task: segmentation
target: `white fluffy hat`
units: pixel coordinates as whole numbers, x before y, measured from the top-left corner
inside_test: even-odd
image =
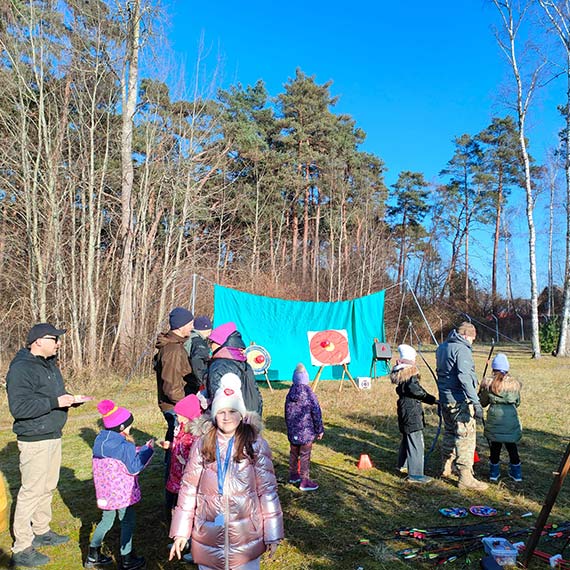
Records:
[[[246,410],[241,389],[241,380],[235,373],[225,373],[220,380],[220,385],[215,394],[211,408],[212,417],[214,418],[220,410],[227,409],[232,409],[238,411],[243,417],[246,414]]]
[[[393,370],[396,371],[406,368],[415,364],[417,353],[415,349],[411,346],[406,344],[402,344],[398,346],[398,352],[399,356],[397,360],[396,366],[394,366]]]

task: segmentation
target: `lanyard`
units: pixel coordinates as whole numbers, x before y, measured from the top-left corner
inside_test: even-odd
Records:
[[[222,467],[220,449],[218,440],[216,437],[216,454],[217,468],[218,490],[219,494],[223,495],[224,484],[229,466],[231,458],[234,440],[233,436],[228,443],[224,464]]]

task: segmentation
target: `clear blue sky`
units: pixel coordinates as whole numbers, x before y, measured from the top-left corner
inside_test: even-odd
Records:
[[[320,84],[332,79],[331,93],[340,97],[336,110],[351,115],[368,136],[363,148],[380,156],[387,166],[386,183],[393,184],[402,169],[423,172],[427,180],[434,181],[453,153],[452,139],[464,133],[475,134],[487,126],[493,117],[507,114],[501,88],[512,80],[493,34],[492,26],[498,23],[496,9],[487,0],[453,0],[393,2],[384,0],[347,2],[317,0],[311,3],[294,0],[279,3],[256,0],[245,2],[177,0],[163,0],[170,14],[169,36],[173,49],[186,64],[187,78],[193,78],[200,37],[204,37],[206,71],[211,74],[221,62],[220,84],[225,87],[240,82],[245,85],[263,79],[271,96],[277,95],[298,66]],[[556,144],[556,133],[561,128],[555,105],[564,101],[563,85],[551,84],[548,94],[542,94],[531,112],[528,129],[532,152],[540,162],[546,149]],[[519,294],[528,295],[525,253],[526,245],[524,209],[512,215],[523,224],[513,229],[520,242],[511,254],[519,276],[515,281]],[[543,232],[543,202],[537,208],[539,232]],[[544,271],[541,271],[541,289],[545,284]],[[481,236],[481,247],[486,248],[485,237]],[[481,266],[482,276],[489,272]]]

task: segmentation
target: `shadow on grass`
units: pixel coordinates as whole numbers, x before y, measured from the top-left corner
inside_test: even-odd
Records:
[[[395,469],[400,438],[396,416],[348,416],[343,419],[347,426],[329,422],[325,427],[325,438],[315,444],[311,465],[311,478],[319,482],[320,488],[314,493],[304,493],[288,482],[288,451],[274,450],[276,472],[281,483],[280,495],[285,516],[287,540],[301,552],[320,554],[326,561],[311,564],[311,569],[364,567],[368,570],[377,568],[408,567],[409,563],[393,559],[393,553],[409,544],[396,545],[393,532],[399,527],[446,525],[451,521],[439,515],[439,508],[485,504],[495,507],[499,513],[510,513],[511,524],[526,528],[533,523],[544,500],[567,444],[561,436],[544,431],[526,430],[519,446],[523,465],[523,483],[516,483],[508,478],[507,466],[503,464],[502,480],[483,493],[458,490],[456,481],[434,480],[429,486],[410,485]],[[480,432],[477,446],[481,460],[475,467],[476,476],[486,482],[488,474],[488,444]],[[570,516],[568,492],[559,495],[551,520]],[[441,469],[439,443],[428,460],[426,473],[436,477]],[[266,418],[267,430],[287,433],[282,416],[270,416]],[[373,469],[362,471],[355,466],[361,453],[371,456]],[[426,449],[431,445],[437,425],[430,425],[425,429]],[[535,517],[521,519],[520,515],[529,511],[529,504]],[[483,556],[481,549],[469,555],[473,561]],[[470,515],[463,524],[472,524],[479,519]],[[429,562],[415,561],[413,565],[428,566]],[[508,464],[508,457],[503,449],[503,461]]]

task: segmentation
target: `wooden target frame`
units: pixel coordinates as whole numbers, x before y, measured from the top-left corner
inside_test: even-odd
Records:
[[[312,364],[319,367],[312,385],[313,392],[317,389],[324,366],[343,366],[343,371],[340,382],[339,391],[342,391],[343,384],[346,377],[358,391],[360,389],[347,368],[350,361],[350,351],[348,341],[348,335],[346,329],[328,329],[319,331],[307,331],[309,346],[309,350]]]

